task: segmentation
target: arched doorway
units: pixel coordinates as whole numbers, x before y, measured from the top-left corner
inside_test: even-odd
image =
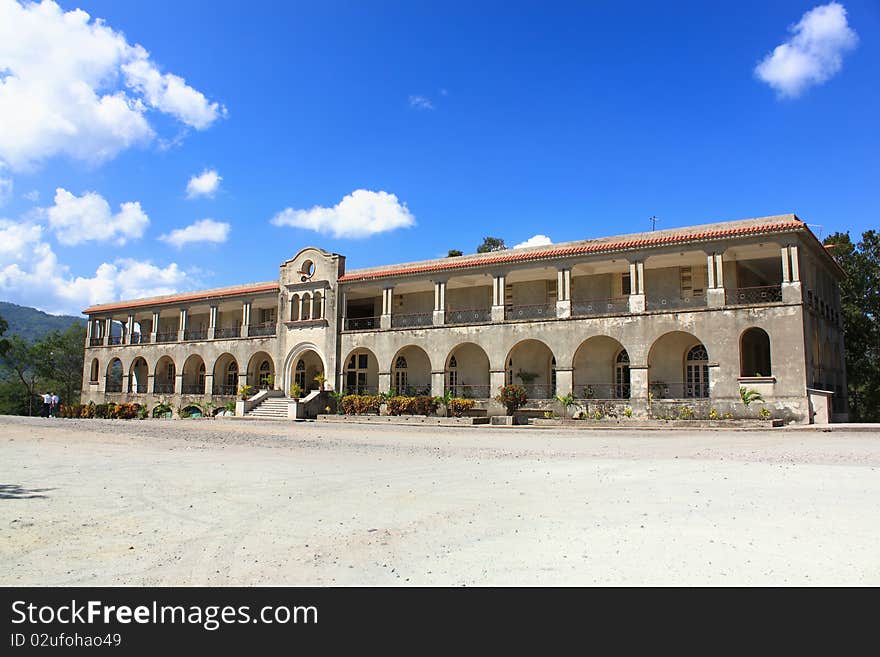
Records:
[[[109,364],[107,370],[105,385],[105,392],[112,393],[122,392],[123,367],[120,358],[113,358]]]
[[[449,392],[455,397],[479,399],[486,399],[491,396],[490,383],[490,364],[488,356],[481,347],[473,343],[463,343],[453,348],[446,359],[445,376],[445,391]]]
[[[206,373],[206,367],[204,361],[199,355],[193,354],[188,357],[184,364],[183,369],[182,393],[192,395],[201,395],[205,394]]]
[[[705,347],[697,337],[687,332],[674,331],[665,334],[656,340],[652,346],[648,357],[650,394],[656,399],[670,398],[675,399],[704,399],[709,397],[710,386],[708,353]]]
[[[153,392],[156,394],[173,394],[175,390],[175,385],[176,369],[174,361],[168,356],[163,356],[158,361],[154,371],[154,388]]]
[[[506,384],[516,383],[525,386],[529,399],[551,399],[556,395],[555,376],[555,358],[549,347],[539,340],[529,339],[516,344],[508,355],[505,362],[505,380]]]
[[[273,389],[275,381],[275,370],[274,363],[271,357],[268,353],[262,351],[254,354],[250,359],[247,371],[249,384],[258,390],[269,389]]]
[[[320,389],[320,384],[314,379],[320,374],[326,376],[322,359],[318,353],[310,348],[301,352],[292,360],[293,372],[291,379],[300,389],[303,395],[307,395],[310,391]]]
[[[629,355],[619,341],[609,336],[600,335],[587,338],[578,348],[573,359],[573,379],[574,397],[582,399],[627,399],[630,395]]]
[[[343,376],[345,392],[349,394],[376,394],[378,390],[378,362],[374,354],[368,349],[360,348],[352,351],[346,359]]]
[[[772,375],[770,339],[766,331],[760,328],[754,327],[745,330],[740,339],[740,377],[767,377]]]
[[[231,354],[225,353],[216,360],[213,369],[213,389],[212,391],[214,396],[233,396],[237,394],[238,386],[239,370],[237,361]]]
[[[132,363],[130,368],[129,385],[128,391],[132,393],[143,394],[148,393],[148,365],[146,361],[143,357],[137,357]]]
[[[419,347],[411,345],[399,350],[392,360],[391,377],[391,388],[401,395],[412,396],[419,396],[430,395],[431,389],[431,369],[430,360],[426,352]]]

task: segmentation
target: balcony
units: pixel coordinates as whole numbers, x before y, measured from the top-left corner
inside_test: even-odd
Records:
[[[433,325],[433,312],[417,313],[392,315],[392,327],[397,328],[403,328],[429,326]]]
[[[215,339],[220,339],[239,338],[241,334],[241,326],[233,326],[235,327],[215,328]]]
[[[705,294],[700,295],[684,296],[662,296],[654,298],[649,298],[645,301],[647,310],[684,310],[707,307],[707,299]]]
[[[491,309],[487,308],[473,308],[471,309],[458,309],[446,311],[445,324],[473,324],[491,322]]]
[[[248,337],[256,337],[275,336],[277,327],[276,322],[265,322],[257,324],[248,325]]]
[[[205,387],[204,383],[200,384],[183,384],[182,389],[182,394],[195,395],[201,395],[205,394]]]
[[[780,284],[779,285],[766,286],[742,288],[727,289],[725,293],[725,300],[727,305],[757,305],[782,301],[782,293]]]
[[[119,336],[110,336],[108,340],[108,344],[113,345],[120,345],[123,343],[123,339],[121,335]]]
[[[148,334],[136,333],[131,334],[131,344],[146,344],[150,342],[150,337]]]
[[[174,394],[174,382],[156,382],[154,385],[154,394]]]
[[[591,299],[573,299],[571,305],[571,316],[576,317],[621,314],[629,312],[629,299],[626,295],[622,297],[618,297]]]
[[[188,329],[184,331],[184,340],[188,341],[199,340],[203,340],[207,339],[207,329]]]
[[[110,393],[118,393],[122,392],[122,384],[121,380],[114,380],[116,381],[107,380],[105,386],[105,392]]]
[[[544,304],[520,305],[505,307],[505,319],[510,321],[542,319],[556,318],[556,303],[548,304]]]
[[[161,332],[156,334],[156,343],[163,343],[176,342],[178,339],[178,331],[167,331],[165,332]]]
[[[93,337],[89,339],[89,346],[102,346],[103,344],[103,338],[99,337]]]
[[[380,327],[380,317],[364,317],[362,318],[346,318],[345,323],[345,330],[352,331],[357,331],[374,330]]]

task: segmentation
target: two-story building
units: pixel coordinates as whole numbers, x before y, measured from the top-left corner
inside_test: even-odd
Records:
[[[841,270],[805,224],[792,214],[346,271],[345,257],[308,246],[282,265],[275,281],[93,306],[83,312],[89,317],[82,401],[134,401],[151,407],[163,401],[175,407],[218,405],[233,399],[241,385],[287,391],[295,381],[305,391],[317,389],[316,375],[325,374],[325,388],[358,392],[402,392],[471,397],[492,413],[503,412],[493,398],[505,383],[523,383],[535,404],[571,392],[577,399],[618,401],[637,415],[654,414],[671,404],[703,405],[723,413],[741,406],[740,387],[758,390],[775,415],[799,422],[827,419],[822,400],[830,396],[834,419],[846,418],[846,379],[838,284]]]

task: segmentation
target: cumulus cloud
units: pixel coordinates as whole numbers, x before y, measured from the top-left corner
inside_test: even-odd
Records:
[[[172,116],[186,126],[200,130],[206,128],[225,114],[225,108],[190,86],[179,76],[161,72],[142,46],[129,44],[124,35],[79,9],[65,12],[52,0],[21,5],[17,0],[0,0],[0,159],[14,170],[28,170],[50,157],[61,154],[90,163],[100,163],[133,145],[150,141],[156,135],[147,118],[151,109]]]
[[[191,199],[200,196],[213,197],[219,187],[222,177],[218,175],[217,171],[213,169],[210,170],[206,169],[201,174],[191,177],[187,185],[187,197]]]
[[[120,204],[120,211],[114,214],[108,202],[100,195],[94,192],[87,192],[79,197],[62,188],[56,188],[55,204],[45,210],[50,225],[60,243],[67,245],[74,245],[89,241],[113,241],[121,246],[129,240],[141,237],[149,223],[149,218],[142,209],[139,202],[128,202]]]
[[[755,67],[755,75],[776,90],[780,97],[797,97],[808,87],[823,83],[839,72],[842,67],[844,53],[854,48],[858,41],[858,35],[848,26],[845,8],[836,1],[814,8],[803,15],[798,23],[789,28],[792,38],[778,46]]]
[[[298,210],[287,208],[273,217],[270,222],[277,226],[293,226],[331,235],[337,238],[363,238],[376,234],[414,225],[416,220],[405,204],[400,203],[396,195],[381,191],[376,192],[362,189],[358,189],[343,198],[338,204],[331,208],[316,206],[307,210]]]
[[[423,110],[433,110],[434,108],[433,102],[427,97],[420,95],[410,95],[408,100],[411,108]]]
[[[68,267],[60,262],[49,244],[43,240],[43,226],[29,222],[0,219],[0,293],[4,299],[18,303],[37,307],[47,312],[78,314],[85,306],[119,300],[174,293],[193,286],[192,277],[174,262],[162,267],[147,261],[139,261],[129,258],[118,259],[111,263],[103,263],[98,266],[93,276],[74,276]]]
[[[552,244],[551,240],[547,235],[537,234],[527,240],[519,243],[512,247],[513,249],[528,248],[526,247],[540,246]]]
[[[230,224],[209,219],[202,219],[182,229],[176,229],[158,238],[178,248],[182,248],[186,244],[199,242],[222,243],[227,241],[230,230]]]

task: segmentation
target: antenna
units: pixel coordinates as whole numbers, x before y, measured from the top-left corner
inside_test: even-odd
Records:
[[[817,237],[820,241],[822,238],[823,230],[824,226],[819,224],[809,224],[808,222],[807,226],[810,227],[814,227],[819,229]]]
[[[652,227],[652,231],[656,231],[656,223],[661,220],[659,220],[656,216],[649,217],[649,221],[651,221]]]

